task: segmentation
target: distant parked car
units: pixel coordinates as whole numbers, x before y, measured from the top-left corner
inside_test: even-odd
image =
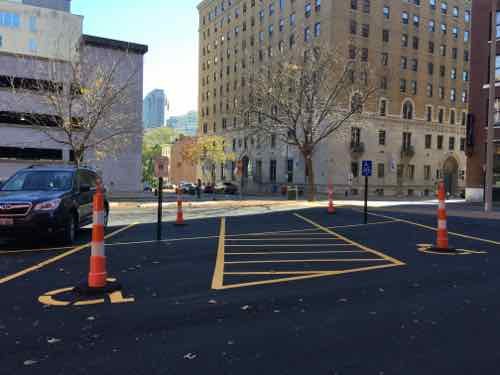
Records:
[[[190,183],[186,183],[186,184],[181,185],[180,189],[183,194],[186,194],[195,195],[196,191],[196,187],[194,184]]]
[[[209,184],[205,186],[203,192],[207,194],[213,194],[215,191],[215,189],[213,185]]]
[[[236,194],[238,191],[238,187],[235,185],[229,182],[226,182],[218,184],[215,187],[215,192],[219,194]]]

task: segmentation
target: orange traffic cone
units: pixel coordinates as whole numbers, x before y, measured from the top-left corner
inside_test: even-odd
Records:
[[[104,196],[101,188],[99,184],[93,200],[93,217],[92,240],[91,248],[90,269],[88,277],[88,284],[90,288],[101,288],[105,286],[107,277],[105,252],[104,237]]]
[[[438,213],[437,243],[433,250],[442,251],[454,251],[449,246],[448,238],[447,221],[446,206],[445,208],[446,193],[445,186],[444,182],[440,182],[438,189],[438,195],[439,205],[437,215]]]
[[[328,201],[329,199],[328,206],[328,214],[334,214],[335,212],[335,208],[333,202],[333,192],[331,188],[330,187],[328,194]]]
[[[184,220],[182,204],[182,197],[181,192],[179,189],[177,192],[177,213],[175,225],[177,226],[181,226],[186,225],[185,221]]]
[[[105,245],[104,239],[105,233],[105,219],[104,196],[102,185],[98,182],[93,199],[93,220],[90,265],[90,270],[87,282],[75,289],[79,292],[86,294],[106,293],[120,289],[122,287],[116,281],[108,283],[106,266]]]

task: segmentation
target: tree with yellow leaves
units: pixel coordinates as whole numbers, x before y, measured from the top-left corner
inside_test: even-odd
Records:
[[[201,167],[204,179],[209,179],[215,185],[215,168],[226,163],[228,161],[232,161],[236,159],[235,153],[227,152],[226,150],[225,139],[220,136],[210,135],[212,136],[202,136],[197,138],[183,149],[183,158],[192,163]]]

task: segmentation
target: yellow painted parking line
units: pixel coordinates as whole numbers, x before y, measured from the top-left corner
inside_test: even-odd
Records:
[[[345,228],[362,227],[366,226],[377,225],[393,223],[401,222],[401,220],[397,219],[393,220],[389,220],[381,222],[377,222],[364,224],[358,224],[346,225],[327,227],[330,229],[340,229]]]
[[[338,237],[346,242],[351,244],[366,251],[382,258],[396,265],[406,265],[399,260],[382,253],[373,249],[367,247],[352,240],[333,231],[299,214],[295,213],[294,215],[309,223],[319,229]]]
[[[321,235],[321,232],[316,229],[306,228],[308,229],[291,230],[287,230],[271,232],[253,232],[249,233],[233,234],[225,236],[227,237],[231,237],[252,236],[273,235],[288,234],[292,235],[295,234],[300,235],[305,234],[309,232],[316,232]]]
[[[53,297],[58,294],[69,292],[74,290],[74,287],[66,287],[68,288],[64,288],[56,290],[46,293],[38,298],[39,302],[46,305],[53,306],[66,306],[70,305],[70,302],[62,301],[55,300]]]
[[[259,272],[261,271],[257,271],[255,272],[226,272],[223,274],[230,276],[248,276],[271,275],[312,275],[325,274],[329,274],[332,272],[330,271],[324,271],[326,272],[318,271],[265,271]]]
[[[319,278],[329,276],[333,276],[351,273],[361,272],[396,267],[400,265],[392,263],[388,264],[372,266],[356,268],[355,269],[331,271],[326,272],[322,271],[319,271],[313,274],[302,275],[283,278],[274,279],[240,283],[223,286],[220,287],[219,290],[235,289],[236,288],[267,285],[281,283]],[[285,274],[293,274],[293,272],[288,272]]]
[[[314,238],[316,237],[304,238],[305,237],[297,238],[270,238],[250,239],[234,239],[236,238],[230,239],[226,239],[226,241],[239,241],[237,242],[244,241],[277,241],[298,240],[326,240],[330,241],[333,240],[337,240],[337,239],[330,236],[331,237],[322,237]]]
[[[408,220],[395,218],[387,215],[377,214],[369,212],[369,215],[380,217],[397,220],[401,222],[413,225],[419,227],[434,231],[437,231],[437,228],[416,222]],[[497,245],[500,245],[500,241],[496,241],[468,235],[460,233],[448,231],[448,234],[451,235],[462,238],[474,240],[481,242]]]
[[[356,250],[350,251],[351,250],[348,250],[344,251],[309,251],[287,252],[270,252],[266,251],[254,252],[237,252],[225,253],[226,256],[237,255],[271,255],[275,254],[275,255],[298,254],[331,254],[354,253],[363,253],[365,252],[360,250]]]
[[[230,247],[304,247],[302,246],[311,247],[326,247],[324,246],[331,247],[354,246],[351,244],[313,244],[304,243],[300,244],[263,244],[241,245],[226,245],[225,247],[229,248]]]
[[[61,254],[30,267],[10,275],[0,278],[0,285],[8,282],[23,276],[27,274],[40,269],[46,266],[59,261],[84,249],[89,247],[91,243],[88,243],[83,245],[76,247],[71,250]],[[105,236],[105,239],[108,239],[137,225],[139,223],[134,223],[115,231]]]
[[[248,261],[231,261],[225,262],[226,265],[235,264],[250,264],[273,263],[325,263],[348,262],[368,262],[375,261],[373,262],[381,261],[385,261],[385,259],[377,258],[353,258],[349,259],[305,259],[289,260],[291,259],[283,260],[270,260]]]
[[[13,255],[27,253],[51,252],[60,251],[71,249],[74,247],[54,247],[56,248],[51,248],[31,249],[18,250],[6,251],[0,251],[0,255]]]
[[[220,228],[218,248],[216,261],[214,273],[212,283],[212,289],[221,289],[223,286],[224,264],[225,239],[226,225],[226,221],[225,216],[221,218]]]
[[[93,299],[95,300],[78,301],[73,304],[75,306],[86,306],[90,305],[101,304],[105,302],[105,300],[103,299]]]

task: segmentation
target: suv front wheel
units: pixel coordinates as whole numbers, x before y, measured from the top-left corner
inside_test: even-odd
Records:
[[[77,235],[78,229],[78,220],[75,214],[69,216],[66,225],[63,236],[63,240],[65,244],[70,244],[68,245],[74,244]]]

